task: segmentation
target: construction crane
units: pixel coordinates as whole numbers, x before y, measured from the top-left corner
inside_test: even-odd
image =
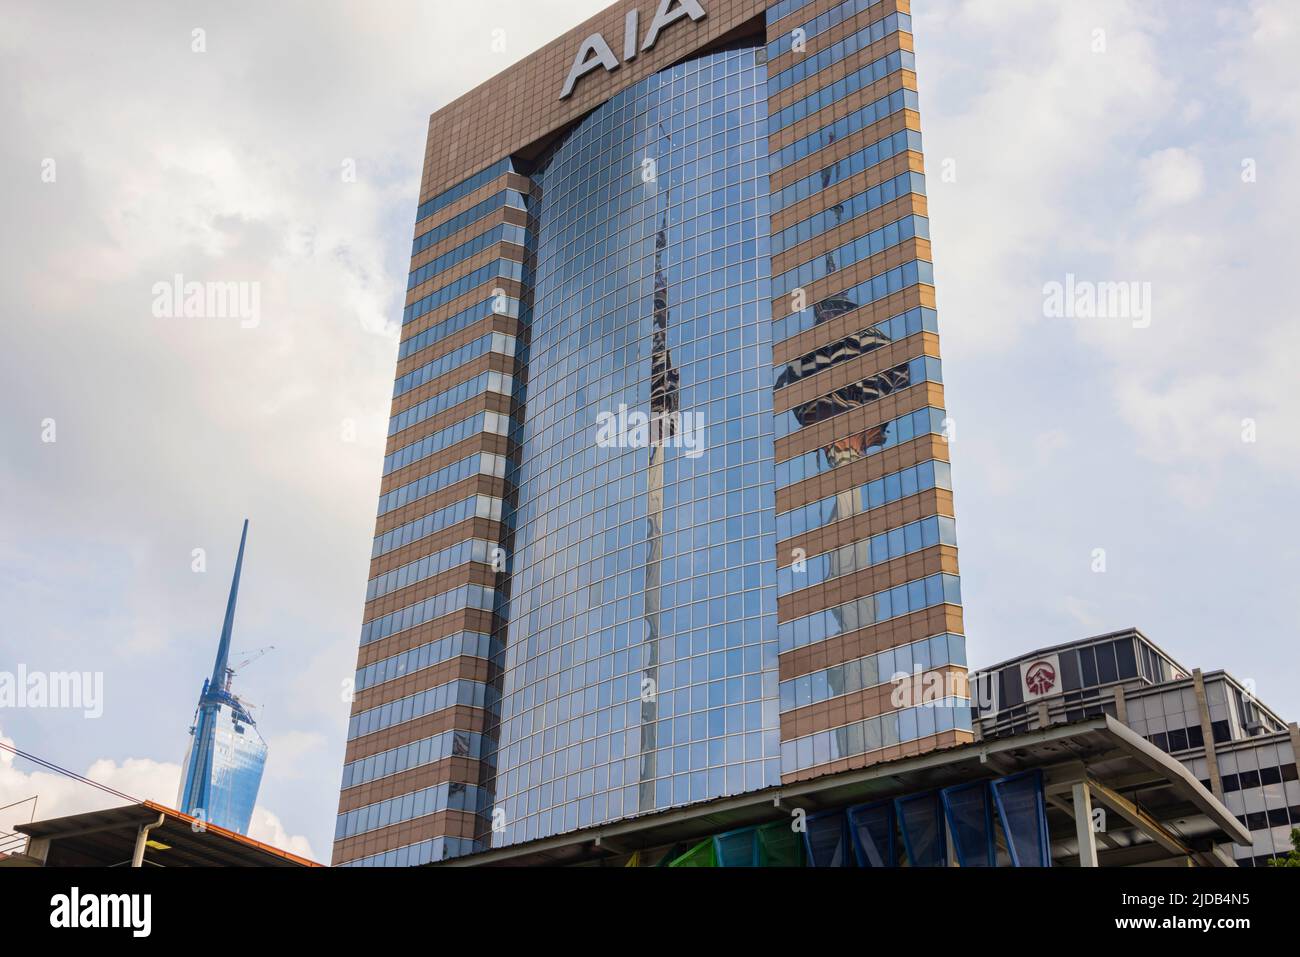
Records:
[[[231,690],[233,678],[237,672],[248,666],[268,653],[275,650],[275,646],[268,646],[251,652],[240,653],[235,656],[242,659],[235,666],[226,668],[225,690],[228,694]]]

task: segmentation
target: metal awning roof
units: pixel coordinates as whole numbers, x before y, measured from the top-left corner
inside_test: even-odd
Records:
[[[14,829],[30,837],[27,855],[16,855],[5,864],[16,863],[19,856],[50,866],[129,866],[139,828],[157,823],[161,814],[164,823],[149,832],[143,866],[189,867],[208,866],[317,867],[322,865],[209,823],[196,830],[197,819],[153,802],[146,802],[18,825]]]
[[[1045,772],[1054,862],[1067,864],[1078,855],[1073,816],[1061,797],[1080,779],[1092,783],[1096,803],[1122,808],[1098,843],[1102,866],[1184,861],[1189,855],[1206,864],[1232,864],[1212,851],[1216,844],[1250,843],[1249,831],[1183,765],[1107,714],[998,739],[989,739],[800,782],[643,815],[608,824],[440,862],[441,866],[562,865],[593,863],[639,850],[699,841],[713,834],[788,817],[794,807],[813,812],[922,792],[1038,768]],[[1124,816],[1137,808],[1136,825]]]

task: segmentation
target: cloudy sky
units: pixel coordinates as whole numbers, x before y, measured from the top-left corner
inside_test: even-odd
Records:
[[[71,711],[0,708],[0,738],[134,795],[172,802],[197,693],[212,662],[242,518],[252,520],[234,650],[276,647],[239,677],[272,749],[252,834],[327,861],[348,712],[340,692],[354,665],[427,114],[605,6],[605,0],[122,4],[2,2],[0,6],[0,257],[0,441],[0,670],[103,672],[103,717]],[[1157,0],[915,0],[915,30],[953,453],[967,629],[974,664],[1134,624],[1186,665],[1232,671],[1289,720],[1300,716],[1294,604],[1300,570],[1300,429],[1300,325],[1286,277],[1295,273],[1300,184],[1300,6],[1288,0],[1161,2]],[[256,319],[155,316],[155,283],[196,280],[260,284]],[[0,752],[0,806],[38,793],[40,818],[84,810],[112,800]],[[1132,283],[1139,296],[1120,316],[1052,315],[1045,288],[1073,283]],[[29,805],[0,814],[1,829],[29,816]]]

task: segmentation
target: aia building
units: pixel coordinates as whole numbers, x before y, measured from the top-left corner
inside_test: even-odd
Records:
[[[612,6],[430,116],[334,846],[335,865],[412,865],[514,847],[970,743],[971,701],[960,692],[910,708],[891,703],[890,675],[919,669],[964,690],[966,657],[910,2],[905,0],[628,0]],[[651,425],[635,442],[600,427],[626,412]]]

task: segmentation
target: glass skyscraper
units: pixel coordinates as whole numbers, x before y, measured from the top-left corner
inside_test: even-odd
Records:
[[[252,817],[266,761],[267,747],[251,718],[241,710],[223,704],[217,708],[212,733],[212,754],[206,798],[198,798],[185,812],[201,817],[208,823],[246,835]],[[193,737],[184,764],[186,772],[181,791],[182,801],[194,785],[193,775],[197,772],[197,764],[194,760],[195,739]]]
[[[232,692],[229,660],[232,631],[248,525],[245,520],[217,654],[212,674],[204,683],[199,699],[177,800],[178,809],[209,824],[246,834],[251,820],[265,765],[267,748],[246,705]]]
[[[963,631],[912,42],[907,0],[700,0],[625,0],[433,115],[416,227],[334,850],[336,865],[409,865],[537,840],[971,740]],[[901,671],[941,678],[941,700],[897,701],[891,678]]]

